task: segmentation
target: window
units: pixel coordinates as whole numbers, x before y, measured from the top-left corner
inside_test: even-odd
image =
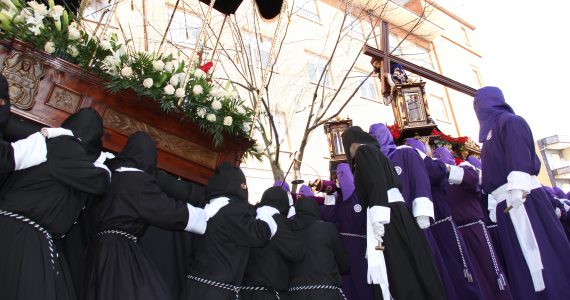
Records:
[[[177,10],[175,13],[170,26],[167,38],[171,43],[186,47],[190,47],[191,48],[195,47],[199,36],[202,22],[200,18],[194,15],[185,12],[181,10]],[[167,8],[167,16],[169,20],[171,16],[173,11],[172,8]]]
[[[327,63],[327,59],[314,55],[307,55],[307,66],[308,76],[311,83],[317,83],[321,77]],[[331,72],[330,71],[330,67],[327,67],[326,73],[321,80],[321,85],[328,87],[330,87],[332,83],[330,77]]]
[[[317,6],[315,0],[296,0],[294,5],[296,14],[317,22],[320,20],[319,17]]]
[[[438,96],[432,95],[430,94],[428,98],[429,107],[431,116],[435,119],[440,121],[449,123],[449,118],[444,100],[443,98]]]
[[[358,19],[352,15],[348,14],[347,13],[345,21],[344,22],[343,31],[347,31],[347,35],[348,35],[355,38],[363,40],[364,38],[364,34],[362,28]]]
[[[474,86],[478,87],[482,87],[482,82],[480,76],[479,70],[475,68],[472,68],[472,71],[475,85]]]
[[[428,50],[415,44],[405,40],[401,45],[401,52],[400,56],[410,62],[420,66],[428,69],[433,70],[433,64]]]
[[[250,63],[254,66],[258,68],[265,69],[269,63],[269,59],[272,41],[267,38],[261,38],[261,40],[257,40],[253,34],[246,36],[245,40],[246,46],[246,53],[248,57]]]
[[[551,152],[549,158],[549,162],[551,170],[553,170],[562,167],[563,165],[561,156],[559,152]]]
[[[360,84],[364,79],[364,83],[360,86],[359,91],[361,97],[371,99],[376,99],[376,90],[374,82],[374,77],[370,76],[371,77],[367,77],[367,74],[363,73],[358,73],[357,80],[358,78],[358,84]]]
[[[105,14],[102,20],[101,20],[103,24],[107,23],[110,17],[113,6],[115,1],[114,0],[108,1],[110,0],[94,0],[86,7],[83,13],[83,17],[88,20],[92,21],[99,22],[104,13]]]

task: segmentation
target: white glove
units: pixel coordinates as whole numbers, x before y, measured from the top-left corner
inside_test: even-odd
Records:
[[[47,150],[45,138],[40,132],[37,132],[24,139],[11,143],[14,153],[15,170],[20,170],[41,164],[47,160]]]
[[[374,222],[373,224],[372,222],[372,227],[375,239],[376,238],[381,244],[383,241],[383,237],[385,233],[385,231],[384,224],[383,224],[380,222]]]
[[[517,208],[523,205],[525,200],[524,198],[524,194],[523,190],[516,189],[512,189],[514,190],[509,191],[509,194],[506,200],[507,202],[507,206],[512,206],[513,208]]]
[[[561,212],[560,208],[556,207],[555,209],[555,213],[557,217],[557,218],[561,218]]]
[[[287,218],[289,218],[293,217],[296,213],[295,207],[294,206],[290,206],[290,208],[287,215]]]
[[[114,154],[113,154],[109,152],[101,151],[101,153],[100,155],[95,162],[95,164],[103,164],[107,159],[111,159],[115,158]]]
[[[430,225],[430,221],[428,216],[417,216],[416,219],[418,225],[421,229],[425,229],[429,227]]]
[[[563,203],[563,206],[566,212],[568,212],[570,210],[570,206],[569,206],[565,203]]]
[[[54,138],[60,136],[74,136],[73,132],[70,130],[62,128],[51,128],[45,127],[41,129],[41,134],[45,137],[49,139]]]
[[[493,209],[489,211],[489,218],[493,223],[497,223],[496,210],[497,209]]]
[[[212,199],[204,208],[205,211],[207,215],[207,219],[209,219],[215,216],[220,209],[225,206],[229,203],[229,199],[225,197],[221,197],[221,198]]]
[[[273,215],[278,214],[279,214],[279,212],[276,208],[269,206],[263,206],[256,209],[257,214],[256,219],[260,219],[261,220],[268,224],[269,227],[271,232],[271,238],[274,236],[277,230],[277,223],[273,220]]]

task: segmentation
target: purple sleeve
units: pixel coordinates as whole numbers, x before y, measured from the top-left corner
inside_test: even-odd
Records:
[[[410,199],[415,199],[423,197],[427,198],[431,200],[431,189],[430,178],[426,168],[424,162],[420,156],[414,150],[410,149],[404,149],[409,150],[406,154],[407,157],[406,162],[406,168],[405,172],[411,175],[409,177],[410,191]]]
[[[502,120],[501,133],[500,138],[505,152],[503,156],[506,168],[507,174],[513,171],[518,171],[530,174],[531,175],[537,175],[540,168],[540,162],[536,154],[532,133],[528,125],[524,119],[515,115],[510,115]]]
[[[471,167],[464,166],[462,167],[464,172],[463,177],[463,179],[460,185],[464,190],[477,192],[480,191],[479,180],[479,173]]]
[[[426,170],[429,175],[430,184],[439,186],[444,185],[447,180],[447,169],[446,165],[442,161],[433,159],[429,157],[425,157],[424,162]]]
[[[321,219],[324,221],[333,223],[337,223],[338,221],[337,215],[336,212],[336,205],[324,205],[320,207],[321,213]]]

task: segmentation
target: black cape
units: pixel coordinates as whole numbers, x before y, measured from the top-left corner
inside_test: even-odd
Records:
[[[426,299],[436,300],[445,299],[445,293],[437,270],[433,261],[429,247],[423,233],[414,220],[411,213],[404,202],[397,202],[389,203],[386,191],[393,188],[399,188],[399,178],[388,158],[383,155],[379,147],[375,144],[365,144],[357,148],[353,162],[356,191],[360,200],[369,207],[376,205],[390,207],[390,223],[385,225],[384,245],[386,249],[384,251],[391,295],[396,299]]]
[[[129,239],[117,234],[106,234],[93,236],[87,254],[87,263],[83,286],[82,299],[173,299],[172,293],[168,289],[154,263],[140,246]],[[161,190],[153,176],[144,172],[133,171],[114,172],[111,184],[103,200],[95,206],[94,210],[97,221],[96,232],[107,230],[119,230],[141,238],[150,224],[169,230],[182,230],[186,227],[189,215],[186,203],[168,197]]]
[[[293,229],[298,238],[307,250],[302,261],[293,265],[291,273],[290,287],[296,287],[318,285],[341,286],[341,274],[345,274],[349,272],[350,268],[350,259],[340,240],[340,236],[336,227],[333,223],[325,222],[320,220],[320,210],[317,203],[313,199],[303,197],[295,203],[296,213]],[[338,290],[324,289],[311,290],[294,292],[289,293],[291,299],[318,299],[329,300],[336,299],[343,300],[342,295]]]
[[[109,179],[108,172],[94,166],[83,145],[75,138],[63,136],[52,139],[47,142],[47,161],[40,165],[12,173],[1,190],[0,210],[16,213],[23,215],[45,228],[55,238],[66,234],[80,214],[86,201],[95,195],[101,195],[105,192]],[[0,252],[0,295],[6,299],[76,299],[75,293],[63,253],[59,250],[52,265],[48,241],[42,233],[30,225],[18,220],[0,215],[0,237],[2,244]]]

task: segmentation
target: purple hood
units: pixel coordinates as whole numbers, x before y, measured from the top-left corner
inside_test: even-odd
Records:
[[[449,150],[445,147],[439,147],[434,150],[433,154],[433,158],[434,158],[438,159],[446,164],[451,165],[455,165],[455,160],[453,156]]]
[[[424,143],[423,143],[415,138],[406,138],[405,140],[405,144],[411,147],[424,153],[425,154],[427,153],[426,150]]]
[[[337,166],[337,177],[339,181],[340,188],[342,192],[343,198],[342,200],[345,201],[351,197],[355,190],[354,179],[350,166],[346,163],[342,163]]]
[[[475,167],[479,169],[482,169],[482,165],[480,160],[477,158],[473,156],[469,156],[467,159],[468,162]]]
[[[490,130],[501,115],[506,114],[514,114],[513,110],[505,101],[502,91],[496,87],[485,87],[477,90],[474,100],[474,109],[480,124],[479,141],[481,144],[485,141]]]
[[[377,140],[380,146],[382,153],[389,158],[391,157],[396,150],[396,146],[394,142],[391,134],[389,130],[384,123],[378,123],[370,126],[369,130],[369,134]]]

